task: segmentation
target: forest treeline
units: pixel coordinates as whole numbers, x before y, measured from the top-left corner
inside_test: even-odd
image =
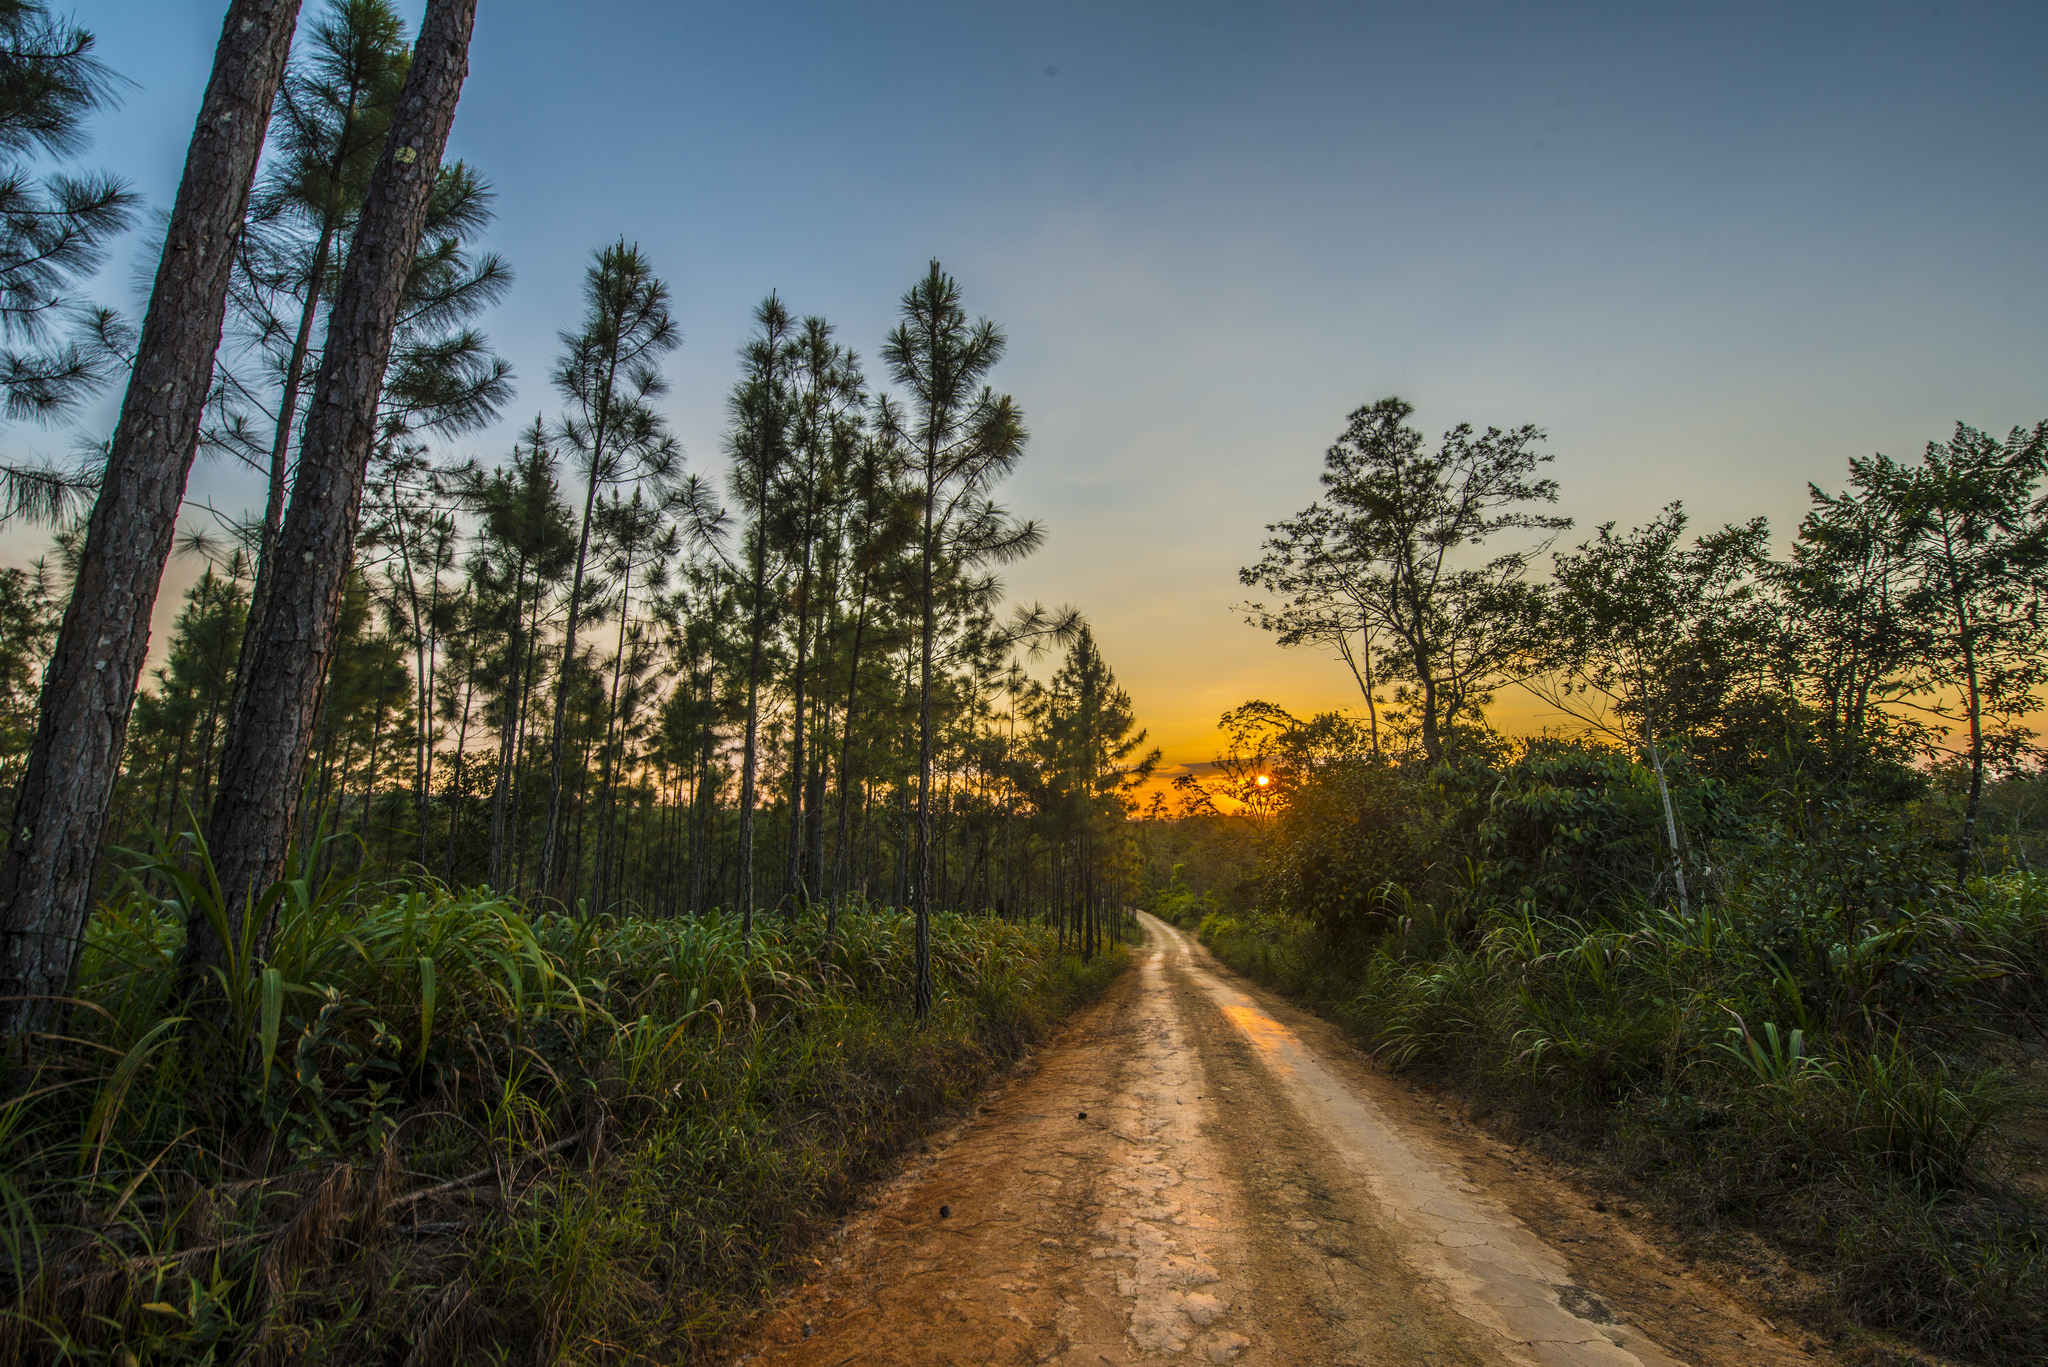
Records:
[[[767,294],[737,360],[720,452],[686,460],[663,412],[677,310],[654,262],[624,235],[593,252],[543,389],[523,392],[482,327],[513,273],[487,246],[494,201],[485,169],[443,159],[467,67],[476,0],[429,0],[410,34],[390,1],[231,0],[142,320],[88,305],[85,294],[141,205],[115,178],[80,169],[90,115],[120,94],[86,30],[35,0],[0,0],[0,383],[16,450],[36,422],[62,430],[97,392],[121,394],[118,420],[71,462],[0,460],[0,519],[50,530],[48,555],[0,573],[0,781],[8,813],[0,913],[0,1360],[71,1362],[673,1359],[745,1313],[889,1155],[1110,980],[1138,867],[1129,796],[1157,761],[1095,637],[1076,609],[1006,605],[1001,574],[1045,538],[997,497],[1029,438],[1020,406],[990,383],[1007,343],[937,262],[911,284],[870,365],[828,323]],[[199,458],[242,467],[263,494],[246,510],[192,503],[185,483]],[[174,556],[199,569],[145,675],[154,597]],[[529,402],[522,435],[487,457],[453,449]]]
[[[1360,408],[1325,458],[1320,498],[1271,532],[1242,581],[1260,595],[1244,611],[1285,645],[1330,651],[1357,679],[1358,706],[1304,717],[1257,699],[1221,718],[1227,743],[1212,772],[1184,775],[1141,824],[1150,901],[1242,969],[1312,999],[1357,1029],[1384,1060],[1456,1093],[1499,1124],[1575,1159],[1669,1215],[1783,1314],[1837,1340],[1853,1361],[1906,1361],[1927,1350],[2005,1364],[2048,1356],[2048,1212],[2039,1183],[2048,1087],[2039,1059],[2048,1009],[2048,888],[2032,865],[2047,830],[2035,717],[2048,656],[2048,423],[1997,435],[1962,425],[1912,459],[1854,458],[1840,491],[1819,488],[1783,551],[1762,518],[1697,532],[1675,502],[1643,525],[1571,534],[1539,429],[1453,429],[1431,444],[1400,399]],[[1510,689],[1546,721],[1541,735],[1503,736],[1487,712]]]
[[[860,902],[1043,913],[1079,927],[1122,883],[1121,793],[1146,771],[1130,703],[1074,609],[1004,608],[1000,568],[1036,550],[1044,533],[994,497],[1028,438],[1019,407],[985,383],[1006,347],[1000,328],[968,316],[957,284],[936,265],[908,291],[874,377],[828,321],[764,299],[730,394],[723,461],[692,466],[666,426],[662,364],[681,339],[667,287],[640,249],[621,240],[596,252],[548,379],[552,403],[498,459],[442,456],[444,440],[497,419],[514,401],[514,379],[477,323],[512,283],[508,264],[484,248],[493,194],[477,167],[441,167],[422,206],[418,251],[396,292],[389,361],[376,397],[325,639],[297,624],[323,607],[291,596],[304,576],[275,570],[290,510],[329,496],[304,467],[313,391],[327,373],[337,276],[350,258],[413,60],[400,20],[381,3],[336,3],[316,19],[279,80],[276,115],[226,285],[224,344],[202,412],[198,449],[264,478],[260,510],[186,509],[177,554],[204,561],[128,719],[88,900],[118,880],[123,856],[196,831],[221,843],[252,828],[236,812],[270,803],[293,807],[285,839],[356,868],[403,869],[597,913],[822,908]],[[32,762],[40,693],[91,535],[76,515],[90,496],[111,494],[102,456],[75,469],[9,465],[10,514],[60,526],[51,556],[5,575],[0,671],[10,681],[0,783],[21,790]],[[248,714],[264,614],[282,609],[300,653],[326,661],[297,717]],[[294,779],[301,801],[238,793],[260,775]],[[279,770],[264,752],[297,744],[305,755]],[[120,373],[110,350],[95,376]]]

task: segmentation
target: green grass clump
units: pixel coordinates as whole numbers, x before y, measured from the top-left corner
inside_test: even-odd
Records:
[[[224,1011],[187,1012],[176,988],[175,961],[187,918],[218,911],[204,877],[163,867],[170,896],[134,892],[94,917],[67,1029],[8,1060],[0,1112],[0,1360],[75,1363],[680,1361],[753,1308],[826,1222],[938,1113],[957,1106],[1121,967],[1121,948],[1085,963],[1058,950],[1052,931],[988,918],[937,915],[931,929],[940,1003],[923,1026],[911,1020],[909,919],[885,909],[842,912],[829,959],[819,918],[767,918],[744,940],[736,920],[581,919],[533,911],[494,894],[424,888],[377,896],[344,886],[287,885],[271,957],[236,973]]]
[[[2000,1125],[2026,1076],[2017,1036],[2038,1034],[2048,967],[2048,881],[2017,871],[1909,894],[1865,876],[1836,877],[1803,847],[1758,851],[1688,914],[1635,898],[1568,915],[1534,901],[1445,900],[1446,910],[1410,904],[1377,935],[1348,935],[1302,917],[1257,912],[1207,917],[1200,937],[1231,966],[1316,1004],[1361,1032],[1383,1059],[1460,1093],[1520,1127],[1592,1154],[1657,1198],[1667,1212],[1699,1227],[1754,1229],[1833,1285],[1836,1320],[1992,1364],[2048,1361],[2048,1211],[2017,1170]]]

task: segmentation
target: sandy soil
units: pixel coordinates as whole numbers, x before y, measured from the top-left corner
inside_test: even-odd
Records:
[[[1393,1364],[1523,1364],[1527,1367],[1742,1367],[1826,1361],[1819,1350],[1781,1335],[1709,1279],[1682,1269],[1636,1228],[1644,1217],[1606,1210],[1377,1072],[1334,1028],[1228,973],[1189,937],[1148,916],[1138,967],[970,1119],[940,1136],[819,1252],[818,1275],[790,1292],[724,1360],[772,1367],[849,1367],[853,1364]]]

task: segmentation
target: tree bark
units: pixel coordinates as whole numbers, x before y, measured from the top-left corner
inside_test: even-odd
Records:
[[[219,345],[235,255],[273,102],[288,59],[299,0],[234,0],[227,13],[178,192],[129,383],[61,630],[45,677],[36,737],[21,785],[0,878],[0,1021],[11,1035],[48,1025],[70,989],[132,704],[148,644],[150,615],[169,553]]]
[[[351,560],[382,385],[405,282],[412,265],[466,70],[477,0],[429,0],[384,155],[376,167],[334,305],[307,421],[292,501],[277,543],[278,573],[245,671],[238,679],[215,810],[209,829],[231,930],[239,935],[244,908],[282,873],[296,816],[305,765],[333,654],[341,599]],[[225,963],[228,950],[203,924],[190,930],[185,958],[188,973]],[[266,951],[271,926],[265,921],[252,938],[257,954]]]

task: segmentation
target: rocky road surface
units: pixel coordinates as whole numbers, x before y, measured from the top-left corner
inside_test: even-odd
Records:
[[[1592,1201],[1383,1075],[1332,1027],[1225,971],[1193,939],[1148,915],[1137,967],[972,1116],[933,1142],[820,1250],[815,1276],[789,1293],[724,1360],[768,1367],[851,1367],[855,1364],[1240,1364],[1522,1364],[1526,1367],[1742,1367],[1826,1361],[1812,1345],[1779,1333],[1706,1277],[1688,1272],[1637,1231],[1645,1217]]]

